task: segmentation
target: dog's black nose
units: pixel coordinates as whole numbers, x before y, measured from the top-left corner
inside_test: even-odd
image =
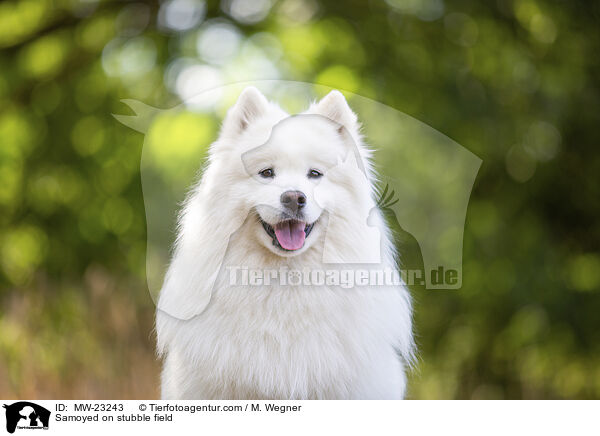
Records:
[[[286,191],[281,195],[280,200],[283,206],[290,210],[295,212],[304,207],[306,203],[306,197],[304,193],[300,191]]]

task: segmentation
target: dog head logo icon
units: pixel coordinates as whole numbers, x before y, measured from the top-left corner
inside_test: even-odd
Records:
[[[6,428],[9,433],[14,433],[16,429],[48,429],[50,416],[51,412],[43,407],[31,402],[22,401],[7,405],[2,405],[6,410]]]
[[[358,95],[349,95],[350,105],[341,93],[309,83],[269,80],[233,84],[205,90],[191,101],[163,110],[132,100],[122,100],[133,111],[133,115],[113,115],[123,124],[145,135],[140,166],[147,225],[146,272],[149,291],[159,310],[183,321],[200,314],[208,304],[213,286],[221,276],[231,238],[253,214],[246,207],[261,194],[270,199],[254,209],[264,212],[262,220],[267,225],[255,228],[257,233],[272,251],[279,248],[278,230],[290,252],[284,255],[290,257],[306,252],[305,247],[298,249],[310,232],[312,241],[323,241],[322,264],[375,265],[392,256],[390,249],[381,250],[382,235],[378,224],[385,219],[393,223],[399,242],[409,241],[402,254],[404,269],[417,272],[425,289],[461,289],[462,283],[463,235],[469,199],[482,159],[433,128],[388,106]],[[287,172],[268,177],[261,171],[273,168],[255,168],[263,159],[289,155],[282,152],[299,138],[320,145],[321,158],[337,149],[340,138],[327,136],[331,122],[339,126],[338,131],[349,151],[337,162],[326,163],[316,178],[301,181],[308,186],[303,190],[292,189],[290,193],[302,193],[324,211],[322,227],[305,224],[313,222],[315,213],[309,213],[310,200],[303,206],[306,217],[292,226],[276,228],[269,224],[275,204],[283,203],[280,196],[291,184]],[[192,245],[216,244],[215,252],[204,260],[204,268],[212,273],[200,280],[184,281],[171,259],[177,259],[177,238],[173,229],[186,222],[197,223],[201,212],[214,213],[226,205],[237,211],[233,219],[209,221],[217,229],[212,233],[203,229],[206,241],[194,237]],[[208,189],[199,189],[218,148],[226,155],[243,158],[220,159],[222,167]],[[179,305],[180,298],[173,298],[173,304],[159,296],[166,285],[181,292],[188,289],[196,304]],[[235,179],[244,188],[229,196],[216,196],[214,187],[227,183],[230,188]],[[247,129],[248,118],[254,116],[268,114],[240,143],[240,129]],[[361,218],[350,238],[343,228],[349,212]],[[175,262],[184,270],[194,270],[199,260],[195,254],[185,261]],[[368,201],[356,202],[347,195],[373,188]],[[185,209],[201,199],[213,209],[198,209],[198,217]],[[305,154],[285,164],[291,168],[300,167]],[[213,127],[223,120],[225,136]],[[193,248],[185,252],[203,254],[202,249]],[[221,177],[229,171],[237,177]],[[298,197],[288,196],[292,206]],[[193,201],[191,193],[198,193],[198,198]],[[225,204],[225,197],[236,204]],[[306,150],[300,146],[290,151]]]

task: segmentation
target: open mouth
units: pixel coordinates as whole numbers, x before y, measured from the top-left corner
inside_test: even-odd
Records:
[[[278,223],[274,226],[272,226],[259,218],[263,227],[268,235],[273,239],[273,245],[285,251],[295,251],[303,247],[306,237],[308,237],[312,230],[315,223],[308,224],[302,221],[296,220],[285,220]]]

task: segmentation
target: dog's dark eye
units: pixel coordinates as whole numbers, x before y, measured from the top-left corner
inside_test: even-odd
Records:
[[[259,175],[264,178],[273,178],[275,175],[274,171],[272,168],[268,168],[259,172]]]
[[[313,169],[311,169],[308,173],[308,178],[318,178],[323,176],[323,175],[320,171]]]

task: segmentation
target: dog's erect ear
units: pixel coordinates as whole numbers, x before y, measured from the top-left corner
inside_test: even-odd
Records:
[[[356,127],[357,121],[357,116],[351,109],[342,93],[336,90],[333,90],[317,103],[310,108],[309,113],[319,114],[326,117],[352,131]]]
[[[266,113],[269,103],[265,96],[255,87],[247,87],[241,93],[236,103],[228,112],[223,124],[223,132],[230,134],[238,134],[244,131],[252,121]]]

